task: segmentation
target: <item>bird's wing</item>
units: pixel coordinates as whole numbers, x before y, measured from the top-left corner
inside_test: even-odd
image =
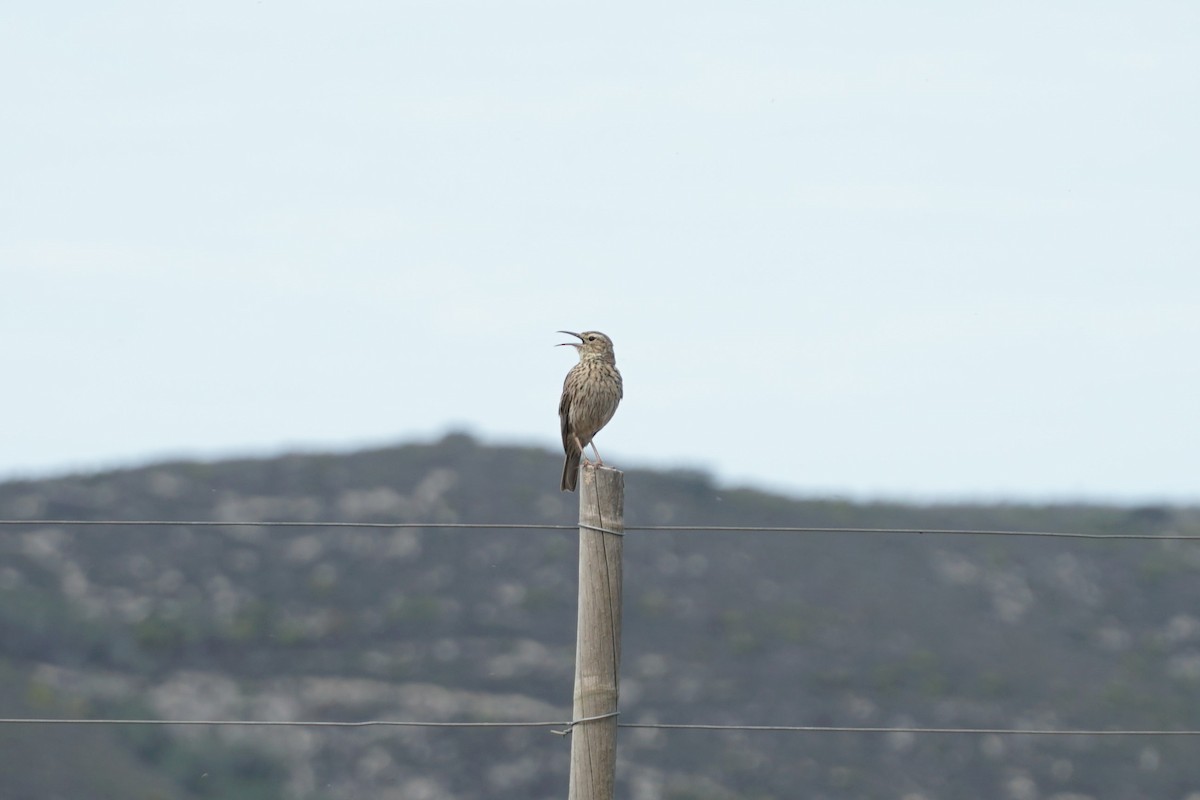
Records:
[[[567,382],[564,380],[564,387],[559,406],[560,426],[564,451],[569,453],[571,449],[569,442],[570,438],[569,433],[569,425],[571,398],[571,394],[567,388]]]

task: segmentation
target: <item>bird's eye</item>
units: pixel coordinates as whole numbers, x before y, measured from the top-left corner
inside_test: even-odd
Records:
[[[589,336],[588,339],[588,341],[595,341],[597,337],[593,336]]]

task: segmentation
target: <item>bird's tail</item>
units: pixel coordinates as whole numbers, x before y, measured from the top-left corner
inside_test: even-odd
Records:
[[[573,449],[566,454],[561,482],[561,490],[574,492],[576,490],[581,459],[581,452],[577,450]]]

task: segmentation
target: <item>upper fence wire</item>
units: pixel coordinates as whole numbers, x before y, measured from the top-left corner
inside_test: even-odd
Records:
[[[976,537],[995,536],[1094,540],[1200,541],[1200,534],[1160,533],[1085,533],[1081,532],[897,527],[814,526],[732,526],[678,525],[625,525],[625,532],[729,532],[787,534],[817,534],[840,533],[881,535],[970,536]],[[372,529],[432,529],[574,531],[580,527],[575,524],[402,522],[194,520],[146,520],[0,519],[0,526],[114,526],[135,527],[158,526],[190,527],[345,528]]]

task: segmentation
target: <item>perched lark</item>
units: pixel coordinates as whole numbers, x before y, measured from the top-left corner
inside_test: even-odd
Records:
[[[592,439],[612,418],[623,395],[622,378],[616,367],[612,341],[605,334],[595,331],[578,332],[558,331],[580,338],[580,343],[564,343],[560,346],[574,346],[578,352],[579,361],[565,377],[559,408],[563,446],[566,455],[561,482],[562,491],[575,491],[581,460],[589,464],[583,451],[590,443],[599,465],[604,464]]]

